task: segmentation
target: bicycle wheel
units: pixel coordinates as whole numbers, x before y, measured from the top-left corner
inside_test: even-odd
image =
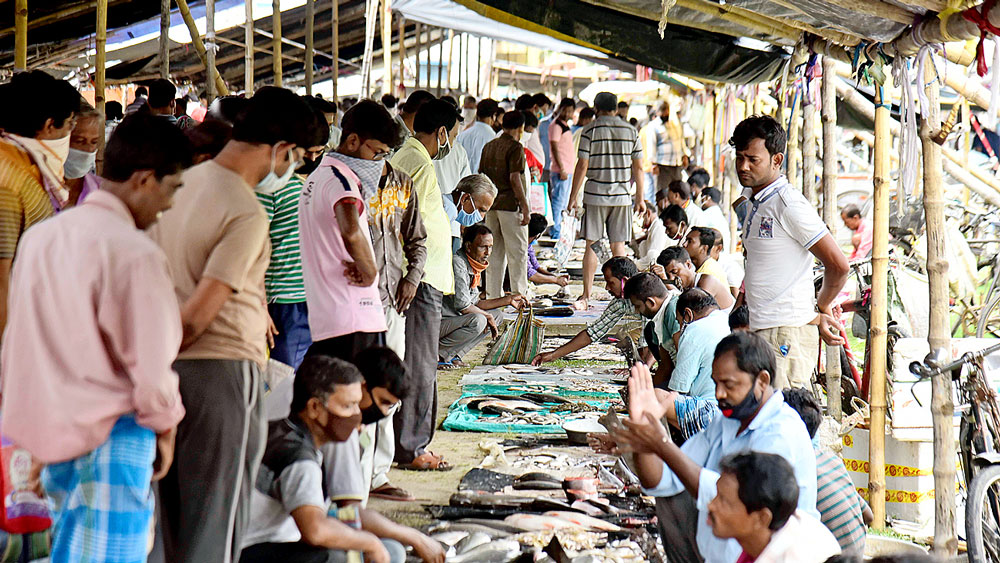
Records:
[[[1000,465],[988,465],[977,472],[972,480],[966,505],[966,527],[969,563],[1000,563]]]

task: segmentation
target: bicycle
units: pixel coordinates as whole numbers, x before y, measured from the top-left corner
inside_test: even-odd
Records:
[[[908,368],[921,381],[941,374],[950,373],[953,385],[957,391],[960,403],[954,408],[962,415],[959,436],[959,459],[967,492],[965,509],[966,539],[970,563],[1000,562],[1000,408],[997,403],[997,393],[990,387],[983,365],[984,358],[1000,350],[1000,344],[975,352],[968,352],[956,361],[945,364],[930,355],[922,362],[912,362]],[[911,386],[911,393],[920,405],[919,399]]]

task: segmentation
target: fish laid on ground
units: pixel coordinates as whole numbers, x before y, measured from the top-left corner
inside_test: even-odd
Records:
[[[504,539],[491,542],[477,547],[465,553],[450,559],[450,563],[506,563],[517,557],[521,552],[521,544],[515,540],[509,539]]]
[[[447,530],[435,533],[430,536],[431,538],[448,547],[454,546],[464,539],[470,536],[470,533],[466,531],[456,530]]]
[[[478,526],[494,530],[508,534],[515,534],[524,532],[528,530],[520,526],[509,523],[502,520],[497,520],[474,518],[464,518],[450,522],[453,524],[458,525]]]
[[[537,392],[525,393],[520,396],[522,399],[536,402],[560,404],[573,402],[556,394]]]
[[[524,400],[502,399],[489,399],[478,403],[469,403],[470,407],[483,411],[489,408],[493,408],[506,411],[535,411],[544,409],[541,405],[533,402]]]
[[[620,527],[605,521],[583,514],[572,512],[555,511],[545,512],[543,516],[563,519],[569,522],[589,529],[602,531],[615,532],[621,531]]]
[[[513,484],[513,488],[516,490],[561,490],[563,486],[559,483],[550,481],[518,481]]]
[[[480,546],[491,542],[492,540],[489,534],[482,532],[474,532],[454,545],[458,555],[461,555],[470,551]]]
[[[475,523],[463,523],[458,520],[453,522],[443,522],[431,529],[429,533],[433,535],[448,532],[462,532],[466,535],[477,532],[482,532],[488,534],[491,538],[496,539],[507,537],[515,533],[519,533],[525,531],[518,528],[513,528],[514,531],[504,531],[493,527]]]
[[[529,531],[553,530],[579,528],[580,525],[561,518],[532,514],[516,514],[506,517],[504,522],[524,528]]]
[[[476,491],[461,491],[452,494],[449,500],[449,505],[455,506],[494,507],[492,508],[503,507],[517,508],[531,503],[535,499],[532,497],[528,497],[491,493],[484,493]]]

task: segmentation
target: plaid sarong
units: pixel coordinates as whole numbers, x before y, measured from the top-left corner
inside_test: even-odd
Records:
[[[156,437],[154,432],[137,424],[134,415],[123,415],[116,423],[106,441],[92,452],[66,462],[48,465],[42,475],[46,492],[54,499],[52,561],[123,563],[141,563],[146,561],[150,524],[154,503],[150,484],[156,450]]]
[[[679,394],[675,398],[674,407],[680,428],[685,440],[704,429],[715,417],[721,413],[714,399]]]

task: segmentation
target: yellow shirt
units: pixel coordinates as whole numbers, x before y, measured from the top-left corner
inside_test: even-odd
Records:
[[[718,280],[725,287],[729,287],[728,279],[724,270],[720,264],[714,258],[708,258],[697,271],[697,273],[710,276]]]
[[[454,294],[454,277],[452,265],[452,239],[450,221],[445,211],[433,161],[426,149],[415,137],[410,137],[390,160],[390,164],[396,169],[409,175],[412,179],[412,187],[416,191],[419,209],[427,235],[425,244],[427,251],[427,259],[424,269],[423,281],[446,295]]]
[[[55,214],[51,200],[42,183],[41,174],[26,152],[11,143],[0,141],[0,259],[13,259],[17,245],[25,230],[37,223]]]

